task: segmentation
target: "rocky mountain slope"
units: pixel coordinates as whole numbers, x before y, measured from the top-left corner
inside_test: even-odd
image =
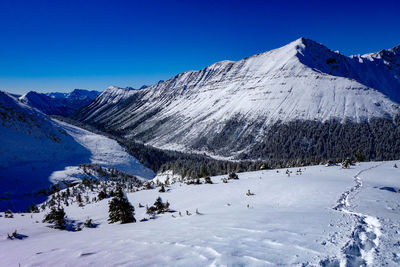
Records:
[[[400,46],[368,55],[347,57],[309,39],[300,38],[286,46],[237,61],[220,61],[199,71],[186,71],[168,80],[140,90],[133,90],[110,87],[89,105],[76,114],[75,118],[112,132],[159,147],[187,151],[200,151],[225,157],[275,159],[280,157],[291,158],[314,158],[341,157],[353,153],[360,147],[369,158],[386,158],[395,155],[384,150],[400,145],[396,140],[399,133],[396,117],[399,113],[400,91]],[[321,132],[326,132],[331,133],[325,137]],[[340,139],[343,145],[337,146]],[[337,151],[331,151],[335,146]],[[359,131],[365,132],[360,136]]]
[[[100,92],[96,91],[91,91],[80,89],[76,89],[69,93],[40,93],[33,91],[29,92],[18,98],[23,102],[29,105],[38,109],[46,114],[51,115],[55,115],[68,116],[76,112],[76,111],[92,102],[96,97],[100,95]]]

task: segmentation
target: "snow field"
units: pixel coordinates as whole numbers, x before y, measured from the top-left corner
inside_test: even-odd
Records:
[[[352,242],[352,233],[360,228],[360,221],[352,213],[363,213],[367,231],[360,232],[360,237],[365,238],[372,230],[379,238],[374,245],[378,248],[386,248],[385,253],[380,249],[370,251],[362,257],[368,266],[379,266],[385,263],[394,265],[399,256],[395,251],[399,236],[391,233],[398,231],[399,195],[395,192],[379,189],[383,187],[400,188],[399,170],[393,168],[393,162],[386,162],[370,170],[378,163],[363,163],[346,170],[335,167],[317,166],[302,168],[302,175],[296,175],[296,167],[289,178],[283,170],[272,170],[247,173],[239,173],[239,180],[229,180],[228,184],[221,183],[220,176],[211,178],[215,184],[189,185],[176,183],[168,187],[169,192],[159,194],[158,189],[140,191],[128,194],[128,198],[135,208],[137,223],[121,225],[107,223],[109,199],[80,208],[75,204],[65,208],[69,219],[83,222],[89,217],[100,225],[94,229],[85,228],[80,232],[71,232],[52,229],[41,223],[43,213],[22,216],[16,213],[14,219],[0,218],[0,246],[6,249],[0,250],[0,266],[18,265],[25,266],[85,266],[89,265],[156,266],[205,266],[245,265],[250,266],[275,266],[322,265],[331,262],[346,263],[347,259],[343,252],[347,244]],[[138,221],[147,216],[144,208],[138,208],[139,203],[152,205],[158,196],[171,204],[170,208],[178,212],[160,215],[156,219],[143,222]],[[358,174],[364,185],[347,195],[349,213],[333,209],[343,194],[356,186],[354,179]],[[7,240],[5,236],[15,230],[29,237],[22,240]],[[256,195],[250,196],[245,193],[249,190]],[[193,214],[187,217],[186,210]],[[197,208],[201,215],[195,213]],[[360,174],[364,169],[370,169]]]

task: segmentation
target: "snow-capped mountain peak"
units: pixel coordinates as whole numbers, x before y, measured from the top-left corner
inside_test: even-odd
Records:
[[[159,147],[186,150],[196,147],[203,148],[205,143],[214,143],[210,147],[226,142],[231,139],[233,145],[245,140],[262,140],[273,124],[280,123],[287,123],[300,120],[322,122],[334,119],[343,122],[348,120],[358,123],[368,121],[373,118],[393,118],[399,111],[400,94],[399,69],[396,63],[397,57],[395,52],[380,53],[381,57],[369,56],[359,56],[349,57],[333,51],[321,44],[306,38],[299,38],[285,46],[236,61],[221,61],[210,65],[198,71],[187,71],[142,90],[128,90],[111,86],[91,104],[76,116],[77,119],[95,124],[99,124],[103,127],[122,132],[129,136]]]

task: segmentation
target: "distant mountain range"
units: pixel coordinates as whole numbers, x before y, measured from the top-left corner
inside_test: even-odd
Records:
[[[70,116],[71,115],[81,108],[91,103],[101,92],[95,91],[91,91],[80,89],[76,89],[69,93],[61,93],[57,92],[51,93],[40,93],[33,91],[31,91],[19,97],[20,101],[38,109],[44,113],[50,115]]]
[[[370,159],[386,159],[400,156],[400,134],[398,117],[400,109],[400,46],[367,55],[345,56],[309,39],[301,38],[283,47],[236,61],[221,61],[198,71],[185,71],[166,81],[161,81],[152,86],[138,90],[110,87],[93,101],[73,116],[76,119],[125,137],[158,147],[183,151],[205,152],[216,156],[272,160],[289,159],[293,161],[311,160],[316,161],[328,158],[341,158],[353,154],[359,149]]]

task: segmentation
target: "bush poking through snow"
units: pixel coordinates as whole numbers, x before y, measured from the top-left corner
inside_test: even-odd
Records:
[[[28,236],[21,234],[17,233],[17,230],[16,230],[10,235],[11,234],[7,234],[7,238],[10,240],[14,240],[17,239],[21,240],[27,238]]]
[[[233,179],[239,179],[238,175],[235,173],[233,172],[229,174],[228,179],[228,180]]]
[[[256,195],[250,191],[250,189],[247,190],[249,191],[245,194],[248,196],[251,196]]]
[[[58,208],[54,208],[54,206],[49,213],[44,216],[43,222],[46,222],[51,223],[55,226],[53,227],[59,229],[64,229],[66,228],[65,213],[64,209],[59,207]]]
[[[10,236],[10,234],[6,234],[8,235],[8,239],[12,240],[18,237],[18,234],[16,229]]]
[[[4,217],[7,218],[13,218],[14,216],[11,210],[7,210],[6,212],[5,210]]]
[[[97,227],[93,224],[92,219],[88,218],[85,222],[84,225],[85,227],[89,228],[93,228]]]
[[[168,201],[165,203],[164,204],[161,198],[162,197],[158,197],[153,205],[153,206],[147,208],[147,213],[150,215],[159,214],[164,213],[170,211],[169,209],[169,205],[170,205]]]
[[[109,223],[121,222],[121,224],[136,222],[136,220],[134,217],[134,207],[131,205],[123,191],[121,187],[118,187],[116,190],[115,196],[109,203],[109,220],[108,218]]]
[[[213,184],[213,183],[210,177],[209,176],[205,178],[205,183],[208,184]]]
[[[160,190],[158,191],[162,193],[166,192],[164,185],[162,185]]]
[[[347,169],[348,167],[349,169],[352,164],[353,166],[353,164],[350,158],[345,159],[342,163],[342,168]]]

